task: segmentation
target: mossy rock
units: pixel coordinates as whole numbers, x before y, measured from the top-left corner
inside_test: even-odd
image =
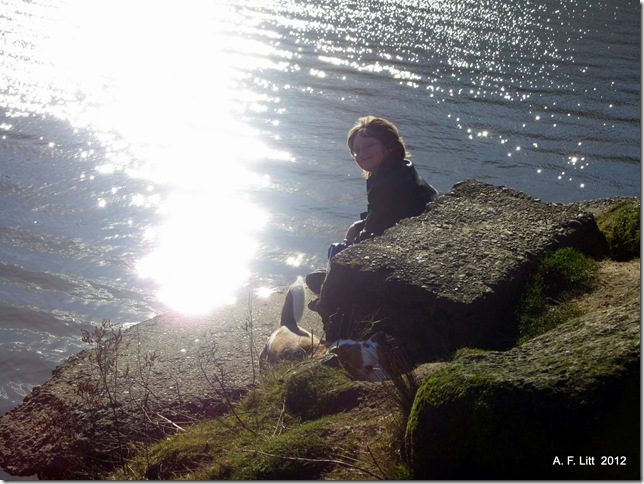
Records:
[[[414,479],[640,479],[640,348],[639,299],[620,308],[578,318],[507,352],[492,352],[462,356],[428,378],[418,392],[407,426],[406,443]],[[625,456],[626,466],[600,466],[600,457],[609,456]],[[578,459],[593,456],[596,466],[580,465]],[[576,465],[567,465],[569,456],[573,455]]]
[[[356,406],[360,395],[360,389],[345,371],[314,363],[305,366],[284,378],[283,387],[283,400],[287,411],[296,416],[300,417],[304,420],[314,420],[330,414],[348,410]]]

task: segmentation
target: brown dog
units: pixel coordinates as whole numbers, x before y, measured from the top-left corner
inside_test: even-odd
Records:
[[[317,337],[299,327],[298,323],[303,315],[305,300],[304,284],[302,277],[298,277],[296,281],[290,286],[287,292],[281,315],[281,326],[271,334],[260,355],[260,365],[267,363],[274,363],[284,360],[300,360],[310,357],[321,355],[326,352],[326,344]]]

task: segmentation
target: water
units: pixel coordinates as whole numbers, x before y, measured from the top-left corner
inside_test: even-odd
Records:
[[[324,264],[327,245],[342,238],[347,227],[365,207],[364,183],[345,146],[346,133],[360,115],[377,114],[396,122],[422,175],[442,193],[468,177],[515,188],[547,201],[570,201],[640,193],[640,4],[632,0],[606,2],[507,0],[383,0],[307,2],[303,0],[150,2],[59,0],[0,0],[0,371],[0,414],[18,404],[34,385],[42,383],[59,361],[82,348],[79,329],[106,319],[129,325],[169,310],[200,313],[250,293],[259,297]]]

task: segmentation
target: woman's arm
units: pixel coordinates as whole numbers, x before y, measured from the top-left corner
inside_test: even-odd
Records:
[[[345,242],[349,245],[353,244],[356,240],[356,239],[363,228],[365,224],[365,220],[360,220],[353,223],[349,228],[345,236]]]

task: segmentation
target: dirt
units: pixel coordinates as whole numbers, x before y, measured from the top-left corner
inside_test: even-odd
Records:
[[[574,302],[585,312],[590,312],[602,310],[620,306],[631,300],[640,294],[641,289],[640,278],[640,259],[626,262],[617,262],[606,259],[600,263],[595,287],[592,291],[577,298]]]

